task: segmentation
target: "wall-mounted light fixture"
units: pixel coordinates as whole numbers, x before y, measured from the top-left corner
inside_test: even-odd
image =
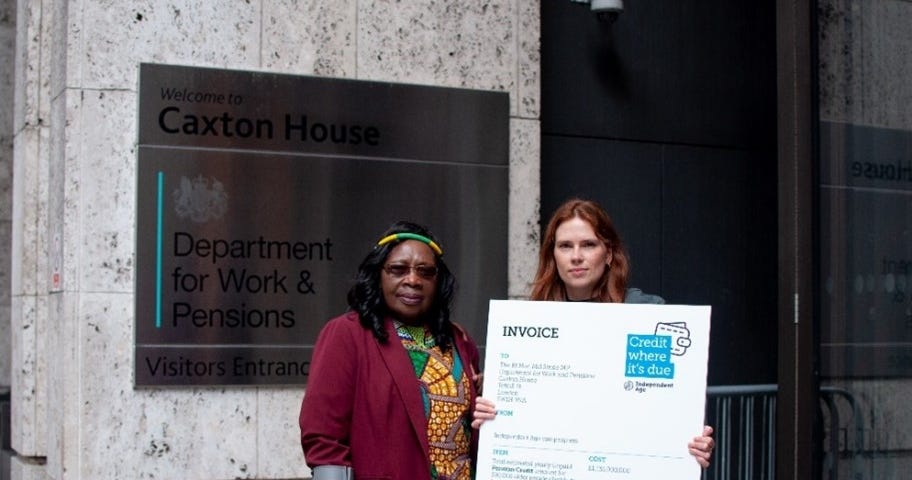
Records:
[[[591,10],[597,15],[599,19],[604,21],[613,22],[618,18],[619,14],[623,12],[624,9],[623,0],[570,0],[577,3],[590,3]]]

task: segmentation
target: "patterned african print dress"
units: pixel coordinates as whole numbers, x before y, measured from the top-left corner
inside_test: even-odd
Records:
[[[467,480],[472,478],[470,451],[471,428],[470,417],[470,380],[454,347],[443,353],[436,343],[428,328],[409,326],[396,322],[397,333],[411,360],[420,383],[421,392],[427,424],[431,474],[431,478],[437,480]]]

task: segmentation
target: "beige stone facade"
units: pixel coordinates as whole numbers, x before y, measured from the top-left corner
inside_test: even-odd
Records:
[[[0,5],[0,62],[7,66],[0,75],[0,239],[0,260],[11,267],[0,269],[0,384],[12,385],[13,478],[23,480],[128,478],[241,479],[308,478],[298,439],[297,414],[303,390],[292,388],[235,388],[137,389],[133,388],[135,169],[137,158],[137,80],[139,63],[146,62],[508,91],[511,104],[509,293],[520,298],[534,272],[538,238],[539,172],[539,1],[511,0],[444,2],[425,0],[394,2],[376,0],[116,1],[1,0]]]

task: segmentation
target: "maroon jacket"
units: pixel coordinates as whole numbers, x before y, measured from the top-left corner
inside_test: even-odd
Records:
[[[302,445],[306,462],[311,468],[322,465],[351,465],[356,479],[400,479],[417,480],[430,478],[426,417],[414,368],[390,321],[385,321],[390,340],[385,344],[378,343],[371,331],[360,325],[357,313],[349,312],[331,320],[322,330],[317,339],[299,419]],[[455,328],[455,344],[468,375],[478,371],[479,357],[476,345],[461,328]],[[472,435],[472,459],[476,459],[477,435]],[[475,385],[472,381],[470,410],[474,412]]]

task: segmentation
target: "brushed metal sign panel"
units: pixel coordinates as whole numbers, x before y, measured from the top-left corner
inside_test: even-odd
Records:
[[[139,346],[136,350],[136,357],[143,364],[136,367],[136,384],[141,385],[169,385],[173,386],[194,385],[276,385],[278,379],[282,379],[282,384],[305,384],[310,365],[310,354],[302,355],[302,349],[294,347],[271,347],[261,346],[257,348],[227,346],[202,348],[190,346]]]
[[[507,93],[340,79],[148,64],[142,64],[140,71],[140,119],[139,144],[146,145],[255,149],[345,155],[506,166],[508,162],[508,97]]]
[[[315,337],[326,320],[347,310],[345,298],[359,263],[388,225],[401,218],[428,225],[442,241],[446,260],[460,282],[454,316],[483,344],[489,298],[507,298],[508,100],[504,93],[144,64],[140,73],[140,137],[137,178],[137,243],[135,357],[135,385],[299,385],[304,382]],[[307,116],[306,141],[292,140],[278,134],[288,111]]]
[[[912,227],[912,132],[821,121],[821,188],[820,192],[821,284],[821,375],[830,378],[904,378],[912,375]]]

